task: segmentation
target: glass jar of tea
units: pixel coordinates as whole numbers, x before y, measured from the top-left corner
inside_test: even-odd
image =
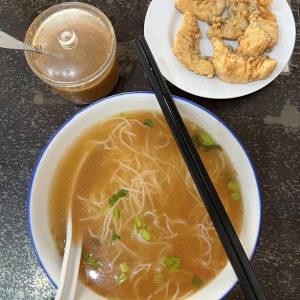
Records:
[[[105,96],[111,92],[117,82],[118,76],[118,64],[116,56],[116,37],[111,23],[104,13],[92,6],[87,4],[76,2],[68,2],[59,4],[49,8],[40,14],[31,24],[26,34],[25,42],[32,45],[41,51],[41,53],[25,52],[26,59],[30,67],[37,76],[52,87],[56,92],[67,100],[77,105],[86,105]]]

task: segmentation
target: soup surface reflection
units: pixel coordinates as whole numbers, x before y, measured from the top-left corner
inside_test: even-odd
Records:
[[[202,201],[198,194],[170,131],[161,113],[153,111],[124,113],[113,117],[88,129],[66,152],[59,164],[53,182],[50,203],[50,224],[53,235],[62,254],[64,245],[66,226],[66,213],[68,202],[72,199],[75,235],[83,237],[83,248],[80,272],[81,280],[98,293],[110,299],[184,299],[212,280],[224,267],[227,262],[227,258]],[[222,149],[208,133],[186,120],[188,129],[221,199],[237,232],[239,232],[242,224],[242,201],[236,174],[228,158]]]

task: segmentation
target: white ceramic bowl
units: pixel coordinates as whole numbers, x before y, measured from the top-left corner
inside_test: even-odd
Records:
[[[53,285],[57,286],[62,262],[62,258],[58,253],[50,231],[49,224],[48,206],[50,185],[58,161],[64,152],[78,137],[84,130],[114,114],[134,110],[161,110],[154,95],[146,92],[136,92],[116,95],[106,98],[87,107],[79,112],[65,123],[50,140],[41,155],[34,170],[28,196],[28,220],[30,235],[35,252],[40,263]],[[208,131],[223,148],[230,158],[239,177],[244,203],[244,219],[240,238],[248,257],[252,257],[258,241],[261,217],[261,203],[258,183],[253,166],[245,150],[232,131],[217,117],[199,105],[178,97],[174,97],[179,110],[182,115]],[[237,281],[235,274],[229,262],[219,275],[202,289],[188,299],[203,299],[213,300],[222,298],[230,291]],[[97,295],[91,290],[79,283],[76,299],[105,299]]]

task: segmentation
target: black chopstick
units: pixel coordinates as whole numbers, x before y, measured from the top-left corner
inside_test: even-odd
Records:
[[[238,278],[242,289],[247,299],[257,299],[262,300],[266,299],[257,278],[235,231],[209,176],[188,132],[167,86],[160,72],[149,47],[144,37],[139,38],[141,39],[135,41],[135,46],[136,50],[145,72],[155,94],[161,108],[179,148],[193,179],[198,191],[201,196],[212,221],[221,241],[234,270]]]

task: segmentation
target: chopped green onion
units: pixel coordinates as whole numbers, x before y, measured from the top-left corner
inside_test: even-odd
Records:
[[[235,193],[231,193],[231,195],[232,199],[236,201],[240,199],[240,194],[237,192],[233,192]]]
[[[203,283],[203,282],[198,276],[194,274],[192,278],[192,283],[195,287],[199,289],[200,288],[202,287]]]
[[[135,222],[134,225],[134,231],[137,236],[138,234],[138,228]]]
[[[174,258],[173,260],[173,264],[168,268],[170,272],[176,272],[177,270],[178,269],[179,269],[181,264],[181,260],[178,258]]]
[[[147,228],[146,227],[142,229],[141,229],[139,233],[138,234],[140,237],[147,241],[149,241],[151,239],[151,235]]]
[[[148,229],[146,228],[149,226],[145,225],[144,228],[140,228],[142,227],[142,221],[140,217],[138,216],[136,216],[135,219],[133,226],[134,226],[134,230],[135,234],[142,238],[143,239],[147,241],[149,241],[151,239],[151,235]]]
[[[122,118],[129,119],[130,117],[131,116],[127,113],[124,112],[120,114],[120,117],[124,117]]]
[[[213,150],[222,150],[222,147],[219,145],[217,145],[209,134],[205,133],[206,134],[201,135],[201,137],[197,134],[196,134],[192,136],[192,140],[196,147],[198,148],[202,145],[205,152],[207,152]]]
[[[129,268],[126,262],[120,264],[120,269],[122,273],[126,273],[129,269]]]
[[[168,256],[165,256],[162,261],[162,264],[165,266],[170,266],[172,263],[172,258]]]
[[[92,257],[86,252],[88,251],[83,250],[82,253],[82,257],[85,262],[90,266],[95,269],[99,269],[101,265],[101,263],[102,262],[98,261]]]
[[[154,283],[158,284],[162,284],[164,280],[164,274],[160,272],[156,272],[154,275],[153,279]]]
[[[122,236],[120,236],[116,233],[114,231],[111,239],[111,241],[116,241],[122,238],[120,237]]]
[[[181,264],[181,259],[177,257],[173,257],[165,256],[162,261],[162,264],[167,267],[170,272],[174,272],[178,270],[180,268]]]
[[[142,221],[140,217],[138,216],[136,216],[134,220],[134,230],[136,235],[140,235],[140,229],[142,226]],[[146,230],[146,227],[145,228]]]
[[[201,146],[201,142],[200,138],[198,134],[196,134],[192,136],[192,140],[194,144],[197,148],[200,146]]]
[[[228,190],[234,192],[240,191],[239,190],[239,186],[236,182],[230,181],[229,182],[227,186]]]
[[[205,152],[208,152],[214,150],[218,150],[222,151],[222,147],[221,146],[217,144],[212,144],[214,145],[203,145],[203,148]]]
[[[144,125],[149,126],[147,127],[153,128],[153,120],[151,119],[147,119],[144,121]]]
[[[117,207],[115,207],[114,212],[114,216],[117,220],[120,219],[120,209]]]
[[[118,277],[117,275],[117,278],[116,278],[119,285],[121,285],[126,282],[128,278],[126,274],[125,273],[121,273]]]
[[[116,204],[116,203],[120,198],[125,197],[128,193],[128,191],[124,189],[121,189],[109,199],[109,202],[112,206]]]
[[[109,205],[110,204],[104,204],[101,208],[102,213],[105,215],[108,213],[111,208]]]
[[[137,228],[141,227],[142,226],[142,222],[139,216],[136,216],[135,219],[135,224]]]
[[[213,139],[209,134],[205,133],[206,134],[201,135],[201,139],[202,139],[204,145],[214,145],[215,143]]]

